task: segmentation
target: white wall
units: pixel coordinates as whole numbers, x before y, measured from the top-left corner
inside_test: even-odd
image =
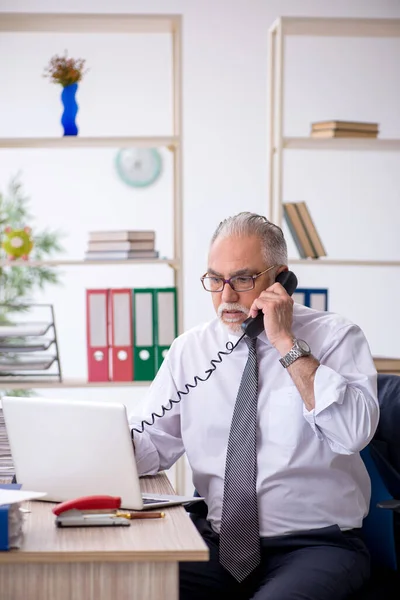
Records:
[[[213,315],[210,297],[202,289],[198,278],[205,270],[209,237],[220,220],[243,209],[267,214],[267,29],[279,15],[379,17],[400,17],[399,0],[337,0],[279,1],[243,0],[116,0],[111,4],[105,1],[0,0],[1,11],[79,12],[161,12],[184,14],[184,320],[186,329]],[[90,70],[80,86],[78,122],[81,135],[169,133],[170,95],[167,82],[170,66],[169,49],[163,36],[133,40],[124,36],[105,41],[103,36],[0,35],[0,69],[3,74],[0,97],[0,135],[61,135],[59,89],[40,76],[51,55],[68,49],[70,55],[86,57]],[[156,227],[160,253],[170,255],[171,158],[165,150],[165,172],[159,183],[145,191],[132,191],[117,179],[113,165],[115,150],[48,151],[30,150],[0,150],[0,186],[3,190],[12,174],[21,169],[25,190],[31,197],[37,226],[61,227],[68,235],[64,242],[70,256],[82,256],[89,229],[110,227]],[[331,258],[400,259],[399,225],[400,154],[291,152],[285,156],[284,201],[306,200]],[[328,118],[362,119],[381,122],[381,136],[400,137],[400,84],[398,76],[400,40],[291,39],[287,46],[288,63],[285,106],[286,135],[308,135],[310,121]],[[345,314],[363,327],[375,355],[399,355],[400,318],[397,309],[400,295],[399,268],[295,267],[301,286],[329,287],[330,309]],[[50,290],[45,298],[55,304],[64,376],[78,378],[86,376],[84,313],[84,291],[85,287],[145,285],[172,283],[169,268],[108,267],[66,269],[63,287]],[[143,388],[57,391],[57,396],[85,396],[104,399],[121,399],[133,408],[140,399]],[[292,257],[297,255],[292,241],[288,239]],[[55,392],[39,392],[51,396]]]

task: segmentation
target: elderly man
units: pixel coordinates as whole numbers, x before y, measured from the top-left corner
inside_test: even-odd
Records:
[[[184,333],[175,340],[146,396],[146,414],[156,412],[188,384],[199,383],[161,418],[156,418],[154,424],[133,432],[139,471],[143,476],[170,468],[185,451],[193,473],[193,485],[206,502],[208,515],[194,520],[210,551],[209,562],[180,564],[180,600],[235,598],[266,600],[343,600],[360,588],[369,577],[369,556],[359,532],[370,503],[370,480],[359,453],[371,439],[378,424],[377,375],[366,338],[358,326],[341,316],[296,305],[276,276],[288,270],[286,243],[281,229],[262,216],[245,212],[228,218],[218,225],[210,244],[207,271],[201,279],[204,290],[211,295],[217,317]],[[263,314],[262,331],[254,340],[243,334],[242,323],[249,317],[255,317],[261,310]],[[133,430],[138,423],[137,414],[130,417]]]

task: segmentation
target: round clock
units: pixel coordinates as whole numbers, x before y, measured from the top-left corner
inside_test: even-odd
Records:
[[[115,164],[118,175],[127,185],[135,187],[145,187],[150,185],[156,181],[160,175],[162,170],[162,160],[160,152],[155,148],[125,148],[118,151],[116,158]]]

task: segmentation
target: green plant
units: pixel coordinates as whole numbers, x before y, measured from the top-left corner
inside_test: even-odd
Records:
[[[88,71],[83,69],[87,60],[83,59],[78,59],[68,58],[66,50],[64,56],[54,55],[50,60],[49,64],[45,68],[43,76],[49,78],[52,83],[60,84],[65,87],[78,82],[82,79],[84,74]]]
[[[33,218],[29,205],[30,199],[25,195],[19,173],[10,180],[6,193],[0,192],[0,259],[5,260],[7,256],[5,251],[2,247],[2,241],[4,237],[4,229],[8,226],[15,228],[22,228],[29,225],[32,229],[32,236],[34,243],[29,260],[43,260],[64,250],[60,242],[63,232],[46,229],[39,231],[32,226]],[[48,285],[56,285],[61,283],[59,272],[53,268],[43,265],[27,267],[23,266],[0,266],[0,324],[11,324],[18,314],[29,310],[28,304],[33,301],[35,292],[43,289]],[[29,395],[28,390],[13,390],[13,395]],[[0,398],[2,393],[0,389]]]

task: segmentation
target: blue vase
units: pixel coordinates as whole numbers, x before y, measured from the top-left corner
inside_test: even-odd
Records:
[[[78,133],[78,128],[75,122],[75,120],[78,110],[78,105],[76,101],[75,97],[78,87],[78,83],[73,83],[63,88],[61,95],[61,98],[64,110],[61,119],[61,123],[63,127],[64,131],[64,136],[76,136]]]

